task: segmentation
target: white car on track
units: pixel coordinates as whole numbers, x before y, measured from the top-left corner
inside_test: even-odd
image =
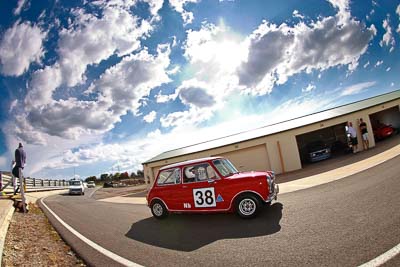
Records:
[[[69,194],[71,195],[73,194],[84,195],[85,191],[85,187],[82,181],[80,180],[70,180],[69,185]]]

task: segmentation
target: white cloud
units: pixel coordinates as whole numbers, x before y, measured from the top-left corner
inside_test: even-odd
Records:
[[[152,28],[147,21],[141,20],[133,16],[126,9],[115,7],[105,7],[103,11],[103,16],[100,18],[94,15],[85,13],[85,11],[80,9],[75,10],[75,21],[70,25],[68,29],[63,29],[60,33],[60,38],[58,47],[58,51],[60,58],[59,63],[63,78],[63,82],[68,86],[74,86],[85,81],[85,72],[88,65],[97,64],[115,54],[122,56],[126,55],[140,48],[140,39],[148,34]]]
[[[169,66],[169,57],[170,49],[168,45],[159,45],[156,56],[150,55],[145,49],[135,55],[125,56],[121,62],[105,71],[97,81],[93,82],[87,92],[91,100],[83,100],[67,96],[63,99],[54,99],[54,91],[62,86],[74,86],[85,81],[85,73],[88,66],[99,63],[112,55],[123,56],[140,48],[140,38],[146,38],[152,28],[148,22],[132,16],[128,10],[136,1],[100,1],[92,3],[102,7],[102,17],[86,13],[81,9],[73,10],[74,18],[67,29],[61,30],[58,45],[59,60],[54,64],[37,71],[33,74],[28,86],[28,91],[25,101],[25,110],[19,109],[17,113],[19,119],[13,128],[20,139],[36,144],[43,144],[49,136],[56,136],[75,139],[86,133],[94,134],[103,133],[113,128],[114,124],[120,121],[120,117],[130,111],[135,114],[140,105],[139,100],[148,95],[151,89],[169,81],[166,70]]]
[[[372,33],[373,36],[376,36],[377,34],[377,30],[374,24],[372,24],[369,29]]]
[[[175,100],[177,96],[177,94],[166,95],[162,95],[160,90],[160,92],[155,96],[156,102],[157,103],[164,103],[168,102],[172,100]]]
[[[363,67],[363,68],[367,68],[370,64],[370,61],[366,61],[368,62],[364,64]]]
[[[156,118],[157,112],[155,111],[151,111],[151,112],[144,116],[143,119],[144,121],[148,123],[152,123]]]
[[[341,94],[343,96],[345,96],[357,94],[375,85],[377,83],[374,81],[370,82],[366,82],[360,83],[344,88]]]
[[[386,72],[389,72],[391,69],[391,67],[388,67],[386,70]]]
[[[269,93],[276,84],[284,84],[290,76],[304,71],[309,73],[316,69],[322,71],[336,66],[347,65],[351,72],[357,67],[360,56],[366,52],[369,42],[376,33],[375,27],[366,28],[363,24],[350,18],[350,14],[345,14],[348,10],[348,1],[331,1],[339,10],[338,14],[334,17],[323,18],[308,25],[302,22],[290,27],[284,23],[279,26],[264,21],[248,39],[249,49],[247,61],[241,65],[238,72],[240,83],[249,88],[252,94],[260,95]]]
[[[148,3],[150,8],[150,12],[155,18],[159,19],[158,12],[162,7],[164,2],[164,0],[145,0],[143,1]]]
[[[39,63],[44,52],[42,45],[44,38],[45,40],[46,34],[38,26],[25,22],[21,23],[17,22],[5,32],[0,42],[0,59],[1,73],[5,75],[14,76],[19,76],[29,69],[30,64],[34,62]]]
[[[235,91],[238,86],[235,72],[237,67],[245,57],[246,53],[246,48],[242,42],[242,38],[234,33],[220,21],[220,25],[204,24],[198,31],[190,30],[187,31],[187,38],[184,44],[184,55],[190,63],[182,72],[191,72],[195,78],[184,80],[178,87],[173,94],[167,95],[157,94],[155,97],[158,103],[179,99],[182,103],[188,107],[188,110],[180,111],[165,115],[161,117],[160,121],[163,127],[177,127],[184,125],[188,122],[198,124],[210,118],[216,110],[222,108],[225,100],[229,95]]]
[[[139,101],[141,98],[149,95],[150,90],[164,83],[171,82],[166,72],[170,62],[169,59],[170,50],[168,46],[160,46],[158,50],[158,56],[151,56],[146,49],[137,54],[126,57],[117,65],[109,69],[101,76],[99,80],[94,83],[95,91],[100,92],[99,102],[109,102],[111,110],[115,113],[121,115],[125,114],[128,109],[135,113],[140,105]]]
[[[13,14],[16,16],[18,16],[21,12],[27,1],[28,0],[18,0],[17,7],[13,10]]]
[[[46,92],[48,94],[49,90],[39,91],[32,90],[26,99],[27,103],[32,103],[31,99],[46,99],[43,102],[48,104],[34,105],[30,105],[23,115],[18,129],[21,129],[20,137],[24,139],[28,137],[21,135],[27,129],[34,128],[38,134],[43,133],[53,136],[59,136],[65,138],[76,139],[83,134],[88,133],[102,133],[112,129],[115,123],[120,121],[120,117],[130,111],[135,114],[140,105],[140,99],[147,96],[153,88],[170,81],[165,71],[169,65],[169,55],[170,51],[168,47],[160,46],[157,56],[150,55],[146,49],[137,54],[124,57],[121,62],[110,68],[96,81],[91,85],[89,92],[97,96],[95,100],[90,101],[80,100],[73,98],[54,100],[50,94],[40,95],[39,93]],[[28,139],[32,142],[32,138]]]
[[[213,116],[213,110],[208,108],[199,108],[195,106],[191,106],[189,110],[174,112],[167,115],[161,116],[160,120],[162,127],[186,128],[190,125],[197,125],[202,122],[207,120]]]
[[[174,75],[180,72],[180,66],[176,65],[178,66],[176,66],[173,68],[167,71],[167,74],[170,75]]]
[[[396,13],[399,17],[400,20],[400,4],[399,4],[396,9]],[[399,23],[397,30],[396,30],[399,34],[400,32],[400,25]]]
[[[174,99],[178,96],[182,103],[189,106],[189,110],[176,112],[161,118],[162,126],[167,127],[183,125],[189,120],[193,119],[198,122],[208,119],[211,115],[205,116],[198,115],[199,111],[207,106],[214,112],[222,107],[226,99],[233,93],[246,93],[254,95],[263,95],[271,92],[275,85],[284,84],[289,77],[304,71],[308,73],[314,70],[322,71],[330,68],[347,65],[350,72],[357,68],[359,58],[367,50],[369,42],[377,32],[374,25],[367,29],[364,24],[350,18],[349,10],[347,1],[331,1],[338,10],[338,14],[333,17],[321,18],[308,26],[303,21],[292,27],[285,24],[277,25],[264,21],[247,39],[238,35],[225,26],[222,19],[218,26],[211,24],[203,24],[199,30],[187,30],[187,39],[184,45],[185,55],[191,65],[186,69],[197,78],[183,82],[181,87],[176,89],[175,94],[166,96],[160,94],[156,96],[157,102],[164,102]],[[201,104],[195,95],[202,94]],[[190,85],[183,85],[190,82],[194,83]],[[180,90],[185,87],[190,89]],[[342,49],[337,49],[338,45]]]
[[[196,31],[192,30],[187,30],[187,39],[184,47],[185,51],[184,55],[190,62],[194,68],[198,68],[197,72],[206,76],[208,76],[215,71],[219,76],[222,72],[227,73],[232,73],[246,56],[246,49],[241,42],[242,40],[240,36],[237,36],[221,22],[221,24],[217,26],[212,24],[203,24],[200,30]],[[208,65],[208,69],[213,69],[210,71],[206,71],[207,69],[206,65]]]
[[[11,100],[8,111],[10,113],[14,112],[14,110],[18,107],[19,103],[20,102],[16,99],[12,101]]]
[[[309,92],[317,88],[316,87],[315,85],[310,83],[307,87],[302,89],[302,92]]]
[[[209,93],[213,88],[208,88],[208,85],[206,83],[198,81],[194,79],[193,80],[185,81],[177,90],[179,97],[184,104],[190,106],[194,106],[200,108],[205,108],[205,107],[209,108],[215,105],[216,103],[215,99],[213,95]]]
[[[8,134],[10,137],[10,135],[14,136],[18,139],[26,142],[30,144],[41,145],[47,144],[46,143],[46,141],[42,133],[41,133],[27,121],[25,114],[21,115],[15,115],[14,120],[13,122],[9,122],[8,125],[7,129],[13,132]]]
[[[192,22],[194,18],[193,13],[188,11],[184,9],[184,6],[189,3],[197,3],[201,1],[199,0],[169,0],[169,3],[173,9],[174,9],[179,13],[181,14],[183,20],[185,25],[192,23]]]
[[[292,16],[297,18],[304,19],[305,17],[304,16],[300,14],[298,10],[294,10],[292,14]]]
[[[375,65],[375,67],[377,67],[383,64],[383,60],[378,60]]]
[[[223,24],[222,20],[219,26],[208,24],[203,24],[200,30],[196,31],[190,30],[187,31],[187,39],[184,46],[185,51],[184,55],[189,60],[190,64],[188,71],[192,72],[197,81],[207,84],[201,87],[208,88],[208,93],[217,99],[221,99],[233,91],[237,86],[237,82],[236,69],[246,57],[246,47],[243,42],[243,38],[233,32]]]
[[[58,64],[51,67],[47,66],[43,69],[35,71],[32,76],[29,86],[30,89],[25,99],[26,108],[29,110],[32,107],[37,107],[42,105],[47,104],[52,102],[52,96],[55,89],[61,85],[62,81],[62,74]]]
[[[60,169],[71,167],[78,167],[78,162],[67,162],[62,159],[66,152],[73,149],[76,150],[77,147],[85,146],[86,147],[100,139],[100,135],[84,135],[79,138],[79,140],[68,140],[53,136],[47,136],[47,146],[28,144],[24,143],[24,148],[27,154],[27,166],[24,170],[26,174],[40,179],[43,174],[48,178],[54,178],[54,173],[58,173]],[[15,147],[18,143],[16,139],[11,139],[8,141],[9,147]],[[48,171],[53,171],[52,176],[47,175]],[[67,177],[70,178],[72,175],[72,171]],[[58,178],[65,178],[65,175],[62,175]],[[54,171],[55,167],[59,168],[55,171]]]
[[[334,7],[338,9],[338,13],[337,16],[339,20],[339,25],[344,24],[348,22],[351,16],[349,10],[350,12],[349,5],[349,0],[328,0]]]
[[[379,43],[381,47],[386,46],[391,46],[391,51],[393,51],[395,44],[395,40],[392,33],[392,29],[390,25],[389,15],[386,17],[388,18],[383,21],[382,25],[386,32],[385,33],[382,38],[382,39]]]

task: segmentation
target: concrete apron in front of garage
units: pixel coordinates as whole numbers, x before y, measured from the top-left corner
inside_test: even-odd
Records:
[[[277,182],[280,187],[280,194],[292,192],[331,182],[337,180],[350,176],[375,166],[400,155],[400,136],[394,136],[389,139],[377,143],[377,145],[369,150],[343,156],[337,159],[330,159],[323,162],[312,164],[315,166],[308,166],[307,168],[297,171],[291,173],[281,174],[277,176]],[[145,197],[125,196],[118,196],[99,200],[105,202],[135,204],[146,204],[146,200]]]

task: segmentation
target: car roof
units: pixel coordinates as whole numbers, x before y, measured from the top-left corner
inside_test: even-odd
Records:
[[[161,170],[159,171],[163,170],[176,167],[181,167],[179,166],[194,164],[207,161],[218,159],[224,159],[221,157],[204,157],[206,158],[202,158],[191,160],[189,160],[172,164],[165,166],[159,169]]]

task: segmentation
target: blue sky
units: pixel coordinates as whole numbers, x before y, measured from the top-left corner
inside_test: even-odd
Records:
[[[116,171],[135,171],[142,168],[141,163],[164,151],[236,133],[378,95],[399,89],[400,27],[400,3],[396,1],[335,0],[281,1],[249,0],[183,0],[39,1],[0,1],[0,170],[8,170],[17,144],[22,141],[29,157],[24,174],[39,178],[72,178],[74,171],[81,177]]]

